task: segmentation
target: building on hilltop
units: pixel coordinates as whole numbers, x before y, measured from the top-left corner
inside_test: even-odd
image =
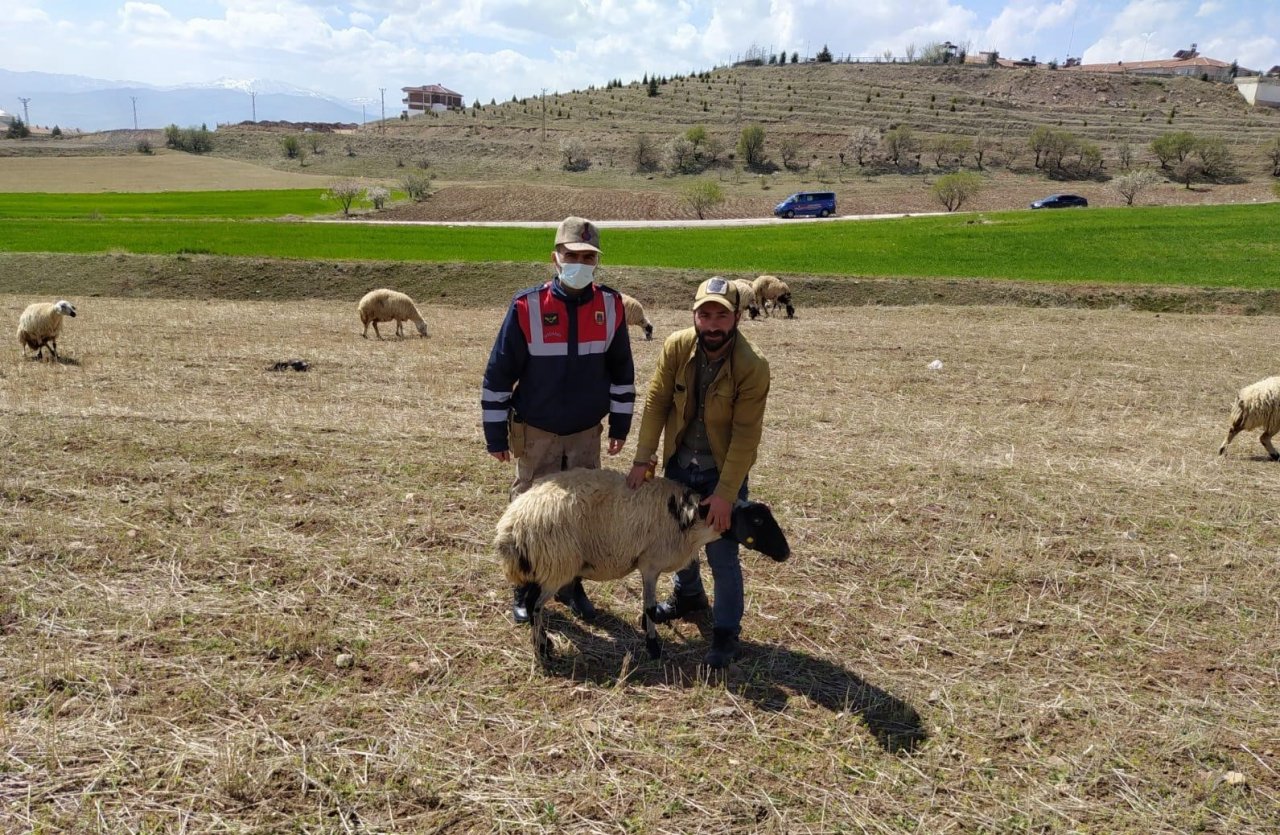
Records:
[[[1075,71],[1156,76],[1180,76],[1229,83],[1239,74],[1254,74],[1250,70],[1240,69],[1237,64],[1225,62],[1200,55],[1193,44],[1190,50],[1178,50],[1171,59],[1130,62],[1121,61],[1099,64],[1078,64],[1062,68]]]
[[[2,110],[0,110],[0,129],[6,130],[13,125],[17,117]]]
[[[401,101],[405,106],[407,115],[413,115],[417,112],[440,111],[450,109],[460,109],[464,107],[462,95],[437,84],[423,86],[401,88],[406,97]]]

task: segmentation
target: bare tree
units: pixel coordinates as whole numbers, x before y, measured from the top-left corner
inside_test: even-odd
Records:
[[[765,132],[762,126],[758,124],[752,124],[744,127],[741,132],[738,143],[737,150],[745,165],[753,168],[762,166],[765,160]]]
[[[656,142],[646,134],[642,133],[636,135],[632,143],[631,156],[635,171],[641,172],[650,172],[656,170],[660,164],[659,151]]]
[[[778,147],[778,152],[784,167],[790,169],[795,168],[795,163],[802,150],[801,145],[798,139],[792,136],[787,136],[780,140]]]
[[[1159,183],[1162,178],[1148,168],[1131,170],[1117,177],[1111,181],[1111,185],[1125,200],[1126,205],[1132,205],[1141,192]]]
[[[683,136],[676,136],[666,146],[666,158],[668,170],[673,174],[692,173],[697,170],[695,145]]]
[[[563,169],[569,171],[583,171],[590,167],[590,159],[587,148],[586,143],[578,137],[566,137],[560,141],[559,146]]]

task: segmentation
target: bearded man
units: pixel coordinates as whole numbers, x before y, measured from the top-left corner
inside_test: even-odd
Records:
[[[664,440],[661,460],[665,476],[704,494],[707,524],[722,533],[729,528],[733,502],[747,499],[749,471],[756,460],[770,380],[769,364],[738,329],[741,314],[738,288],[728,279],[713,277],[699,285],[693,305],[693,327],[672,334],[665,342],[648,393],[633,467],[627,477],[627,485],[637,489],[654,470],[660,436]],[[713,575],[714,607],[704,591],[698,561],[676,574],[671,599],[658,605],[651,617],[660,624],[712,608],[713,640],[705,661],[710,668],[725,668],[739,655],[741,622],[744,609],[744,589],[737,542],[724,536],[706,547],[706,558]]]

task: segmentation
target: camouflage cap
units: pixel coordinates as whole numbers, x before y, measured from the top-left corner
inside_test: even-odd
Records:
[[[601,252],[599,245],[599,230],[593,223],[582,218],[571,216],[562,221],[558,227],[555,242],[556,246],[564,245],[569,251],[588,251]]]

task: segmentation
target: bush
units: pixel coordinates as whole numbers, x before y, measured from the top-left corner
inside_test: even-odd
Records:
[[[164,129],[167,148],[198,154],[204,153],[213,149],[212,133],[203,125],[198,128],[179,129],[175,124],[171,124]]]
[[[153,154],[153,146],[149,139],[145,138],[138,140],[135,147],[138,153],[149,155]]]
[[[296,159],[301,152],[302,147],[298,137],[294,135],[288,135],[281,140],[284,153],[288,159]]]
[[[977,194],[983,182],[980,176],[971,172],[957,172],[939,177],[935,182],[931,190],[934,197],[950,212],[955,211],[965,202]]]
[[[386,188],[379,186],[365,188],[365,198],[373,205],[376,210],[382,210],[385,206],[387,200],[389,196],[389,192]]]
[[[5,138],[13,139],[18,138],[27,138],[30,134],[30,130],[22,119],[15,118],[13,122],[8,127],[5,134]]]
[[[400,183],[401,188],[412,201],[421,202],[428,197],[431,185],[431,178],[415,173],[410,173],[402,177]]]
[[[765,161],[765,132],[762,126],[758,124],[753,124],[744,127],[741,132],[737,146],[737,152],[747,167],[758,168],[763,166]]]
[[[681,189],[682,196],[685,201],[694,211],[699,219],[703,219],[707,211],[723,203],[725,198],[723,191],[718,183],[712,180],[700,180],[686,185]]]

